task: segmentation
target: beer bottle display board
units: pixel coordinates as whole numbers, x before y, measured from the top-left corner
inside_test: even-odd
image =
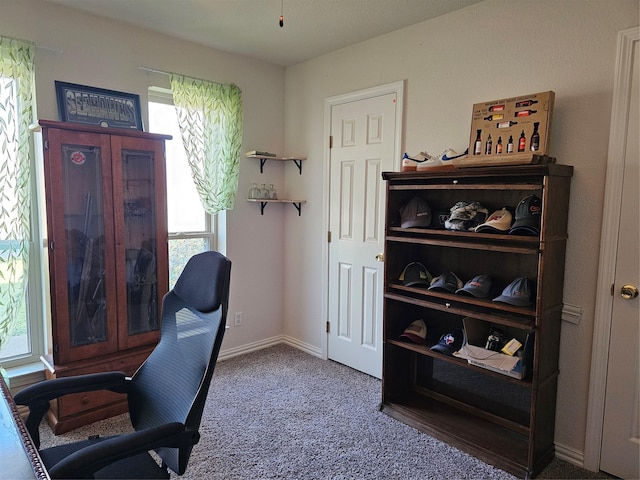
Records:
[[[469,155],[453,161],[458,167],[474,166],[536,164],[554,163],[555,159],[548,155],[548,148],[555,94],[553,90],[475,104],[473,105],[472,120],[469,147]]]

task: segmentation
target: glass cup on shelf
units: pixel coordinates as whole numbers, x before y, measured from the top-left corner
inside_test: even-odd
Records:
[[[270,198],[270,194],[269,190],[264,183],[262,183],[260,189],[260,198],[263,199],[268,199]]]
[[[250,199],[255,199],[260,198],[261,194],[260,190],[257,186],[257,183],[254,182],[249,190],[248,197]]]
[[[269,187],[269,198],[273,200],[276,200],[277,198],[277,194],[276,189],[275,189],[273,184],[270,184]]]

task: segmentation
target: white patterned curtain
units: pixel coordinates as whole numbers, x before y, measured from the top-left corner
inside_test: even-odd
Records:
[[[31,147],[29,126],[33,119],[34,56],[35,44],[0,36],[0,349],[3,344],[14,320],[18,315],[19,310],[24,303],[29,265],[29,244],[31,235],[30,222],[30,208],[31,204],[30,191],[31,178],[30,171]]]
[[[238,182],[239,166],[239,159],[242,141],[242,111],[241,90],[236,85],[224,85],[171,73],[170,77],[172,93],[182,137],[193,179],[205,210],[210,214],[232,209],[234,205]]]

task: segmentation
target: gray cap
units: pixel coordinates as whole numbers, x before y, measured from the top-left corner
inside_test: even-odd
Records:
[[[420,197],[415,196],[407,202],[404,206],[400,208],[401,222],[401,228],[422,227],[430,227],[432,215],[431,209],[427,202]]]
[[[477,298],[484,298],[488,297],[491,289],[492,283],[491,278],[487,275],[478,275],[470,280],[460,289],[456,290],[455,294],[469,294]]]
[[[427,287],[431,284],[432,276],[428,271],[424,265],[418,262],[412,262],[405,267],[399,278],[405,286],[414,286]]]
[[[463,287],[463,282],[459,279],[455,273],[451,272],[445,272],[440,275],[434,278],[429,286],[429,290],[442,290],[454,293],[459,289]]]
[[[493,301],[506,303],[517,306],[527,306],[531,305],[531,289],[529,280],[525,277],[519,277],[510,283],[503,291],[501,295],[493,299]]]

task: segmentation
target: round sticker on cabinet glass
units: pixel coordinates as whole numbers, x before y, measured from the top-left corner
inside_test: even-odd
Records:
[[[76,151],[71,154],[71,160],[74,164],[79,165],[85,164],[86,158],[83,152],[79,151]]]

